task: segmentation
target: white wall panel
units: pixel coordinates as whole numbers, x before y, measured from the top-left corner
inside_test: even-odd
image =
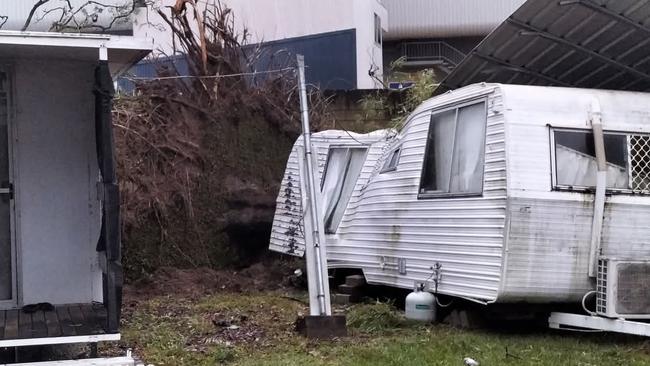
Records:
[[[15,165],[16,206],[20,277],[19,287],[22,291],[24,303],[50,302],[56,304],[93,302],[93,288],[99,275],[95,248],[99,235],[99,205],[96,186],[98,171],[95,150],[93,76],[94,64],[85,62],[55,61],[35,61],[23,59],[14,61],[15,73],[16,108],[15,127],[16,134]]]

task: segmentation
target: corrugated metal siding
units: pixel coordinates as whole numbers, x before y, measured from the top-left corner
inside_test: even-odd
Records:
[[[385,36],[385,40],[470,36],[485,36],[500,24],[521,5],[526,1],[524,0],[409,0],[383,0],[383,4],[387,9],[389,17],[389,30]]]
[[[376,143],[370,148],[366,162],[337,233],[327,237],[329,263],[330,267],[362,268],[369,282],[411,289],[415,281],[425,281],[431,278],[433,265],[440,262],[442,275],[439,292],[464,297],[489,301],[496,299],[500,285],[506,205],[506,171],[503,114],[493,112],[503,110],[501,96],[495,95],[488,100],[487,140],[484,189],[483,197],[467,198],[417,199],[431,109],[491,93],[495,88],[476,86],[457,93],[444,95],[423,105],[399,135],[388,144]],[[279,198],[270,249],[287,252],[289,221],[299,219],[299,208],[288,211],[283,193],[288,187],[289,179],[297,181],[298,168],[294,149],[289,163]],[[401,157],[397,171],[379,175],[379,169],[395,144],[402,144]],[[397,260],[406,260],[406,276],[398,273]],[[299,194],[292,192],[294,202],[299,202]],[[303,244],[301,236],[296,240]]]
[[[273,223],[269,248],[275,251],[298,256],[302,256],[305,250],[304,231],[302,220],[302,198],[300,185],[299,156],[298,149],[304,146],[301,136],[296,142],[289,157],[280,189],[276,202],[276,209]],[[386,135],[389,131],[377,131],[369,134],[363,135],[341,131],[324,131],[313,135],[312,142],[318,153],[318,182],[320,182],[327,159],[329,145],[353,145],[372,144],[374,149],[381,149],[386,143]],[[367,173],[369,161],[366,161],[359,180]],[[368,154],[368,160],[374,155]],[[357,186],[355,190],[361,187]]]
[[[603,113],[603,122],[605,130],[650,132],[650,95],[641,93],[603,91],[579,89],[515,86],[504,86],[508,142],[508,160],[509,212],[510,228],[507,243],[506,274],[500,301],[579,301],[586,292],[593,289],[593,283],[588,277],[589,250],[593,215],[593,195],[573,192],[552,192],[551,150],[548,125],[586,129],[589,104],[595,100],[599,100]],[[603,255],[621,258],[650,258],[650,196],[611,195],[607,197],[602,239]]]

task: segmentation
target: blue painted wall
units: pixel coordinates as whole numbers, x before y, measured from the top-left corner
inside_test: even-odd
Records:
[[[295,65],[295,54],[305,55],[306,73],[307,84],[313,84],[324,90],[352,90],[357,89],[356,29],[345,30],[263,43],[259,46],[262,52],[261,56],[254,66],[256,70],[280,69],[284,67]],[[249,53],[259,45],[250,45],[245,48]]]
[[[122,92],[127,93],[131,93],[135,87],[134,82],[127,78],[131,77],[154,78],[160,76],[159,72],[164,74],[166,69],[171,71],[170,74],[173,75],[178,71],[178,75],[188,75],[189,71],[188,64],[185,55],[176,55],[167,57],[150,60],[144,60],[133,66],[127,74],[117,79],[118,89]]]
[[[307,83],[312,84],[323,90],[353,90],[357,88],[356,29],[346,30],[293,38],[253,45],[248,45],[243,50],[250,55],[254,52],[262,51],[253,66],[255,70],[260,71],[279,69],[296,66],[296,54],[303,54],[305,58]],[[121,92],[129,93],[134,90],[134,83],[128,80],[128,76],[141,77],[157,77],[160,69],[169,68],[175,68],[180,75],[188,75],[188,66],[184,54],[160,59],[142,61],[133,67],[126,76],[118,79],[118,87]],[[259,75],[248,79],[253,83],[262,81],[270,75]]]

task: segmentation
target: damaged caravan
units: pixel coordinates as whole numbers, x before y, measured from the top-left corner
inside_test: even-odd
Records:
[[[99,35],[0,31],[0,348],[71,343],[94,343],[119,339],[122,280],[118,185],[116,179],[111,113],[114,90],[112,76],[124,71],[151,51],[152,43],[130,37]],[[134,364],[133,360],[122,358],[115,360],[96,360],[97,364]]]
[[[313,134],[312,141],[318,156],[321,217],[324,223],[329,268],[353,268],[362,270],[369,283],[412,289],[415,283],[425,283],[431,292],[481,303],[578,303],[591,296],[597,297],[597,307],[589,311],[612,318],[650,319],[650,93],[479,83],[434,97],[415,110],[399,131],[380,131],[363,135],[334,130]],[[299,138],[290,156],[278,198],[270,243],[271,250],[299,256],[305,252],[302,220],[301,172],[299,151],[303,141]]]

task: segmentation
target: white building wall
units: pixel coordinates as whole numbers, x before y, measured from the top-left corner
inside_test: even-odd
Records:
[[[526,1],[524,0],[382,0],[383,4],[387,10],[391,25],[389,31],[386,35],[387,40],[458,37],[471,36],[485,36],[500,24],[520,6]]]
[[[0,2],[0,24],[5,23],[0,30],[21,30],[37,0],[4,0]],[[110,7],[117,6],[126,6],[127,11],[132,3],[132,0],[102,0],[100,3],[107,6],[100,6],[92,4],[84,5],[89,2],[86,0],[70,0],[69,2],[75,10],[81,7],[87,8],[87,13],[79,12],[74,18],[79,22],[83,22],[96,13],[98,16],[97,23],[106,26],[112,21],[113,9]],[[48,31],[54,22],[59,21],[63,12],[56,9],[62,9],[66,6],[67,0],[51,0],[37,9],[27,30],[32,31]],[[131,22],[124,23],[115,23],[115,29],[131,29]],[[6,22],[4,22],[3,17],[6,17]]]

